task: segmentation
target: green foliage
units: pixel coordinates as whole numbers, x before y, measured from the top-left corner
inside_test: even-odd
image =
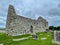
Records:
[[[7,28],[0,28],[0,30],[5,30]]]
[[[54,26],[49,26],[49,30],[53,30],[54,28]]]
[[[60,26],[59,27],[58,25],[57,30],[60,30]]]
[[[54,27],[56,26],[49,26],[49,30],[60,30],[60,26]]]

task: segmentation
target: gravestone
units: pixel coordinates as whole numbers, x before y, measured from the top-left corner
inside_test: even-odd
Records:
[[[45,33],[49,33],[47,32],[50,30],[46,29]]]
[[[36,34],[32,34],[32,37],[33,39],[37,39],[38,38]]]

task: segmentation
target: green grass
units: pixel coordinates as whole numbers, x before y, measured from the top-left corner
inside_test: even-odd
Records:
[[[12,38],[3,33],[0,33],[0,43],[11,43],[12,42]]]
[[[31,36],[30,34],[24,34],[26,35],[16,36],[11,37],[13,38],[21,38]]]
[[[14,41],[13,43],[12,39],[14,38],[18,38],[27,37],[30,35],[28,34],[29,35],[25,35],[14,37],[10,37],[3,33],[0,33],[0,43],[4,43],[4,45],[58,45],[56,44],[52,44],[51,32],[47,33],[41,32],[42,33],[37,33],[38,37],[39,40],[36,40],[32,39],[32,37],[26,40],[18,41]],[[41,38],[45,38],[44,37],[48,38],[45,40],[41,40]],[[40,35],[41,34],[43,35]],[[50,36],[47,36],[48,35]]]

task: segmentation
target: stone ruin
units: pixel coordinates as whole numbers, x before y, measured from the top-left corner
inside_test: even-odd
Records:
[[[52,43],[59,44],[60,44],[60,31],[53,31],[52,34]]]
[[[25,34],[29,34],[34,33],[47,31],[45,30],[48,29],[48,22],[43,18],[40,16],[40,18],[39,16],[37,20],[28,18],[21,16],[17,15],[15,11],[13,6],[11,5],[9,5],[7,18],[6,23],[6,34],[10,36],[15,36]],[[32,30],[32,28],[33,28],[33,29]]]

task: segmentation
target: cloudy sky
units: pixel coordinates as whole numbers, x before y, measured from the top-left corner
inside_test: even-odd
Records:
[[[6,23],[6,19],[7,15],[8,11],[7,13],[9,4],[13,5],[15,8],[16,13],[19,15],[33,19],[37,19],[40,15],[41,16],[46,19],[49,23],[49,25],[58,26],[60,26],[60,0],[0,0],[0,27],[5,27]]]

